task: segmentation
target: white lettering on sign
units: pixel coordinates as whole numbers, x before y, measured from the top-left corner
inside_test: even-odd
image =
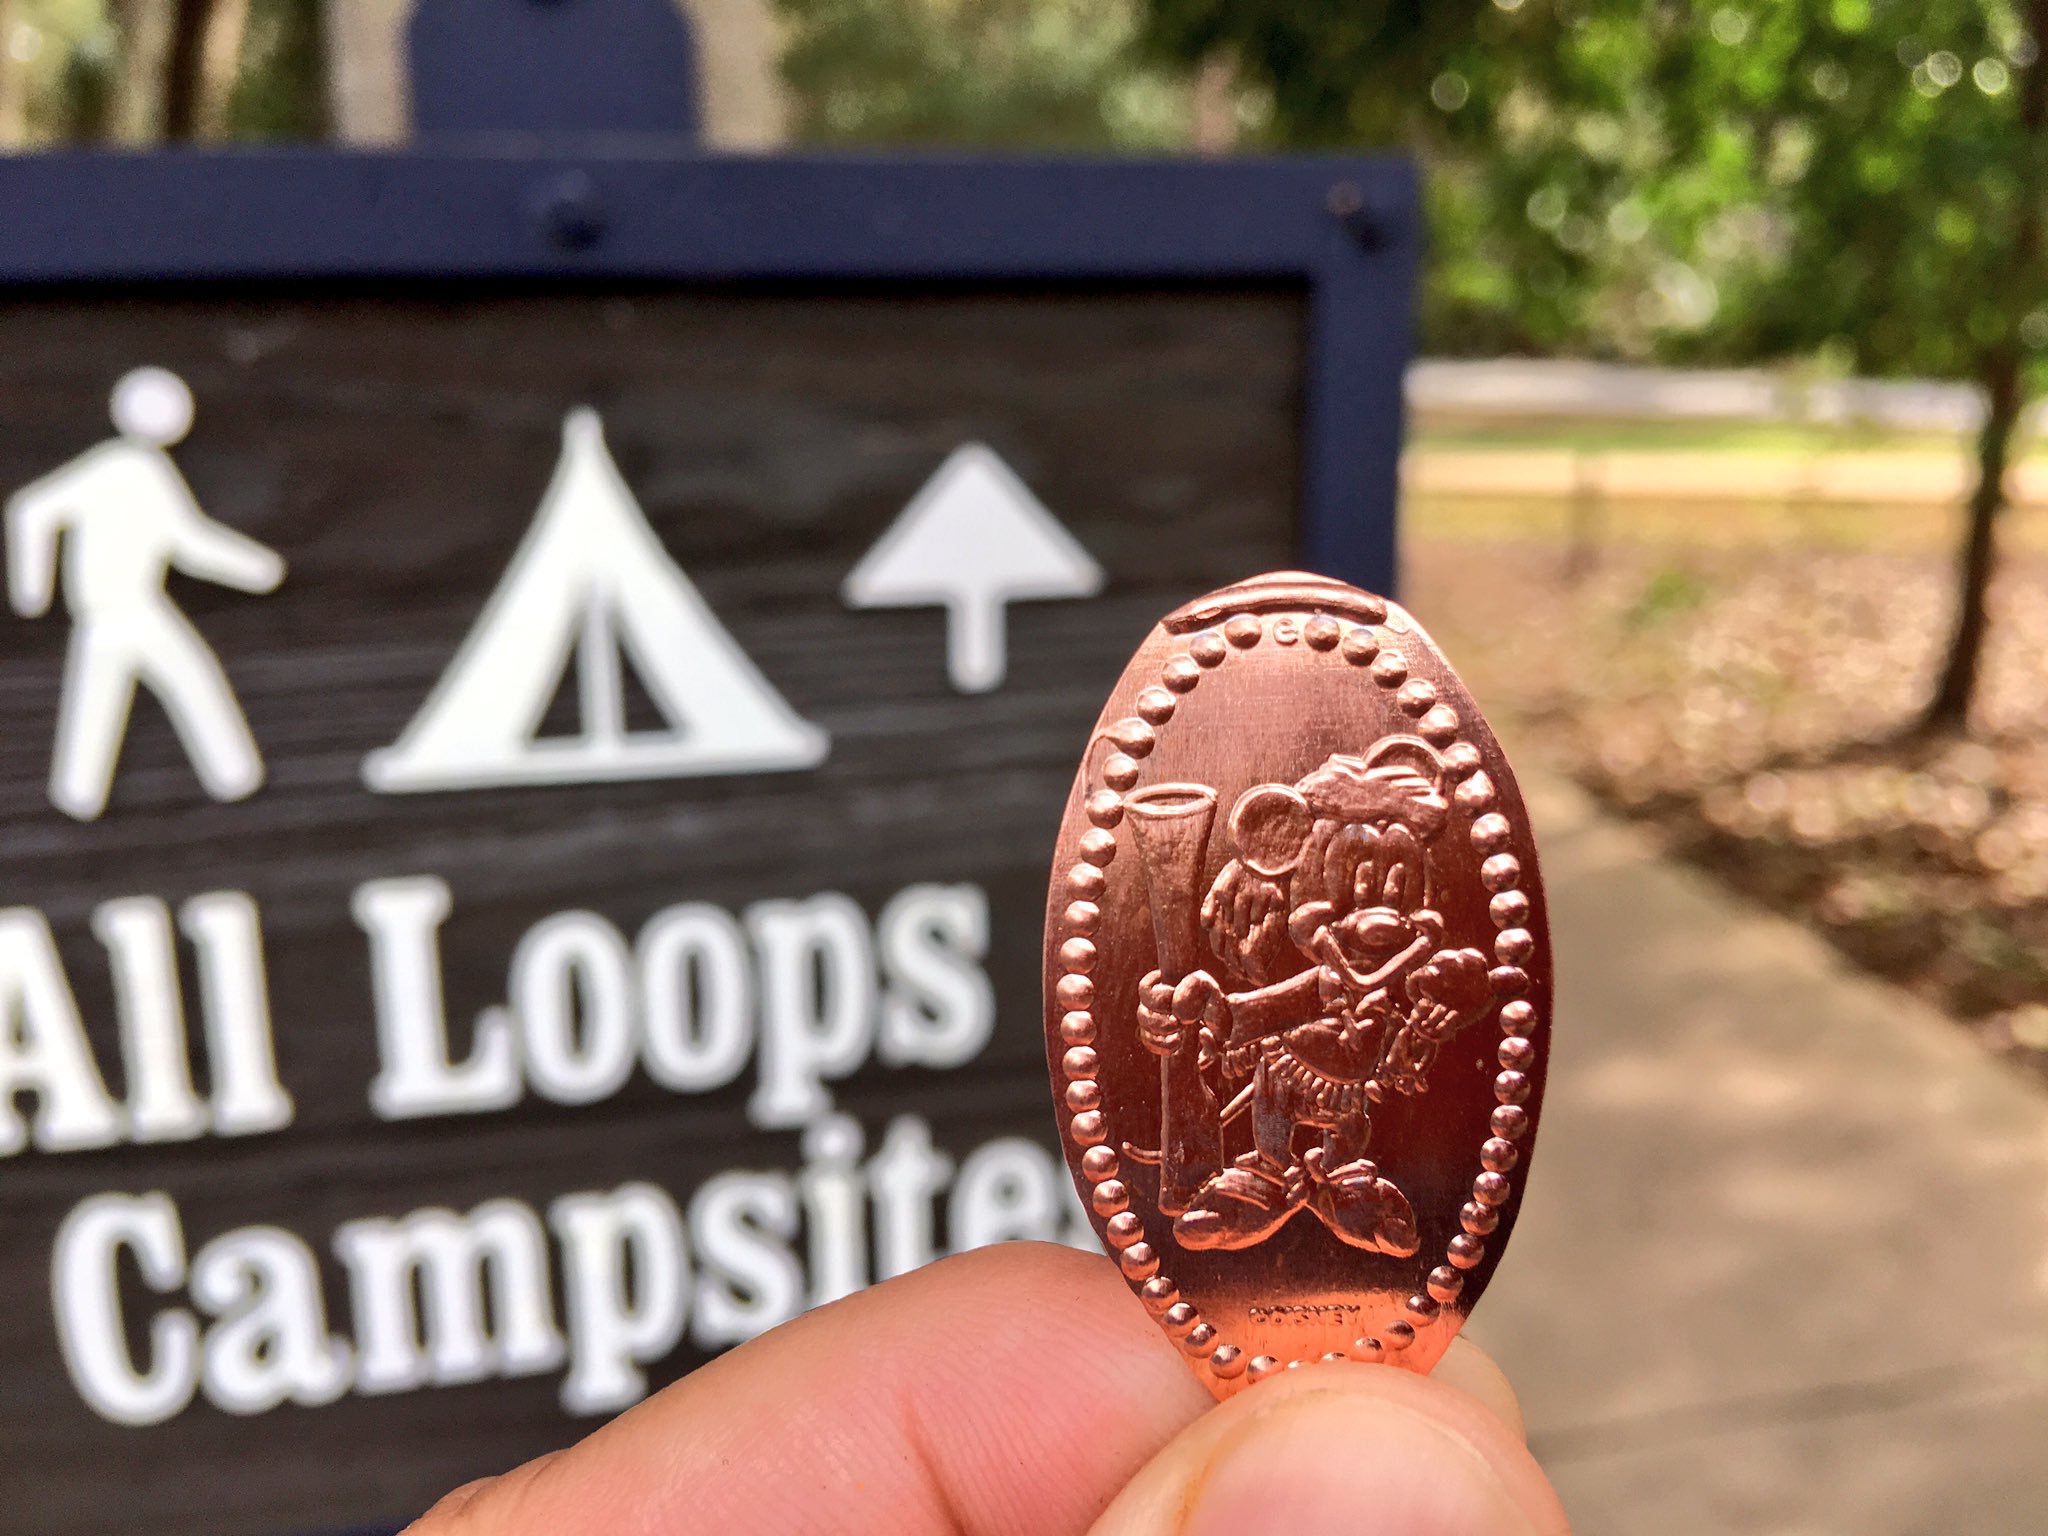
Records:
[[[744,1342],[804,1310],[804,1276],[790,1244],[798,1232],[799,1214],[793,1181],[786,1173],[739,1171],[717,1174],[700,1187],[691,1203],[689,1222],[703,1274],[697,1286],[691,1337],[701,1348],[714,1349]]]
[[[536,1203],[508,1196],[339,1221],[320,1246],[281,1224],[201,1231],[166,1189],[87,1195],[61,1221],[50,1256],[50,1296],[60,1356],[82,1402],[117,1425],[161,1425],[201,1402],[233,1415],[559,1372],[559,1401],[572,1414],[624,1409],[686,1337],[706,1351],[745,1341],[813,1307],[963,1249],[1020,1238],[1097,1246],[1060,1160],[1036,1142],[1003,1136],[954,1159],[916,1114],[867,1130],[834,1097],[857,1073],[962,1068],[986,1049],[996,1024],[988,895],[976,884],[913,883],[871,910],[831,889],[727,909],[699,900],[663,907],[633,931],[595,910],[541,914],[506,955],[503,1001],[451,1018],[441,949],[461,923],[447,882],[417,874],[363,882],[349,904],[364,939],[377,1064],[367,1102],[383,1122],[503,1111],[532,1096],[571,1109],[617,1096],[638,1073],[679,1096],[729,1089],[753,1069],[745,1117],[799,1149],[796,1168],[722,1170],[683,1192],[635,1181]],[[804,770],[825,761],[830,743],[759,671],[660,542],[607,448],[598,415],[579,409],[565,419],[561,456],[528,530],[456,654],[395,743],[363,759],[362,780],[379,794]],[[138,686],[158,697],[206,794],[238,801],[262,785],[265,765],[219,658],[165,592],[171,571],[251,594],[275,591],[286,569],[277,553],[207,517],[167,451],[193,426],[192,394],[173,373],[141,368],[118,382],[111,407],[119,435],[9,497],[4,512],[9,603],[24,617],[46,615],[61,590],[71,629],[51,763],[50,800],[81,821],[105,813]],[[0,1157],[276,1133],[296,1114],[277,1062],[261,912],[248,893],[223,889],[172,902],[144,893],[99,902],[83,923],[105,954],[114,1018],[89,1029],[46,913],[0,908]],[[1007,603],[1094,594],[1102,570],[992,450],[969,443],[948,458],[843,586],[851,606],[944,605],[949,677],[961,691],[993,689],[1005,675]],[[540,734],[565,674],[581,716],[573,735]],[[663,723],[628,727],[629,665]]]
[[[32,1141],[41,1151],[60,1152],[111,1145],[123,1138],[123,1119],[106,1088],[86,1038],[77,1005],[46,919],[34,908],[0,910],[0,1016],[6,1020],[0,1035],[0,1153],[17,1153]],[[23,1125],[16,1097],[25,1092],[35,1095],[36,1106],[29,1130]],[[150,1086],[138,1094],[142,1103],[158,1105],[176,1090]]]
[[[1002,683],[1007,667],[1006,605],[1015,601],[1089,597],[1100,591],[1105,577],[1101,567],[992,448],[968,442],[950,454],[843,582],[842,601],[851,608],[944,606],[947,614],[947,670],[954,689],[963,692],[987,692]]]
[[[529,530],[475,625],[420,710],[393,746],[370,754],[363,766],[364,783],[381,793],[466,789],[511,784],[561,784],[810,769],[825,760],[830,742],[823,731],[798,716],[743,652],[654,533],[606,446],[597,413],[582,408],[565,421],[561,459]],[[573,653],[582,730],[574,737],[539,738],[536,734]],[[664,731],[629,731],[625,719],[622,650],[670,726]]]
[[[180,906],[180,927],[197,949],[200,986],[213,1085],[211,1130],[220,1136],[252,1135],[281,1129],[291,1122],[295,1107],[278,1080],[259,914],[255,901],[243,892],[225,891],[195,897]]]
[[[165,1309],[149,1322],[147,1357],[139,1362],[130,1356],[121,1308],[118,1266],[124,1254],[139,1266],[144,1284],[156,1293],[170,1293],[184,1282],[187,1267],[183,1235],[176,1209],[167,1194],[136,1196],[106,1194],[89,1197],[74,1208],[59,1229],[52,1260],[51,1288],[59,1341],[66,1367],[81,1398],[100,1416],[119,1425],[148,1425],[174,1418],[190,1402],[198,1387],[198,1323],[188,1312]]]
[[[574,1414],[614,1411],[639,1399],[648,1388],[641,1366],[664,1356],[681,1340],[690,1299],[689,1268],[682,1215],[666,1192],[650,1184],[631,1184],[607,1194],[564,1197],[552,1204],[549,1221],[565,1247],[564,1288],[571,1340],[571,1367],[561,1387],[562,1405]]]
[[[666,908],[647,922],[637,938],[636,959],[642,990],[645,1065],[652,1080],[679,1093],[706,1092],[734,1081],[744,1069],[754,1047],[755,988],[745,934],[739,922],[719,907],[693,901]]]
[[[46,918],[35,908],[0,909],[0,1156],[33,1147],[45,1152],[76,1151],[123,1142],[147,1143],[275,1132],[291,1123],[295,1107],[278,1078],[257,908],[247,894],[229,891],[195,897],[181,905],[178,923],[197,950],[211,1095],[204,1104],[196,1096],[168,908],[155,897],[116,898],[95,907],[90,925],[109,955],[126,1081],[126,1104],[117,1104],[106,1088]],[[16,1098],[33,1094],[35,1111],[25,1127]]]
[[[64,602],[73,624],[61,691],[49,785],[50,802],[75,819],[92,820],[105,811],[137,685],[146,686],[161,702],[207,794],[220,801],[241,800],[258,790],[265,776],[260,755],[219,659],[164,590],[169,570],[251,594],[274,592],[285,576],[285,563],[277,553],[205,515],[167,450],[190,431],[195,411],[190,391],[175,374],[153,367],[133,370],[114,386],[111,415],[120,434],[11,496],[5,508],[9,600],[15,612],[30,619],[46,614],[56,594],[60,538]]]
[[[1032,1141],[1002,1137],[971,1152],[954,1172],[920,1116],[891,1120],[873,1157],[861,1163],[861,1128],[844,1116],[829,1116],[804,1137],[805,1165],[796,1172],[733,1170],[709,1177],[682,1206],[666,1189],[640,1182],[560,1197],[542,1214],[520,1199],[490,1199],[464,1214],[437,1208],[341,1224],[330,1244],[344,1266],[353,1340],[334,1334],[313,1248],[289,1230],[260,1224],[220,1233],[190,1257],[180,1211],[166,1192],[91,1195],[61,1224],[52,1258],[51,1285],[60,1350],[79,1397],[105,1420],[135,1426],[168,1422],[199,1397],[232,1414],[264,1413],[288,1403],[317,1407],[349,1392],[371,1396],[562,1371],[559,1399],[572,1414],[610,1413],[649,1391],[648,1369],[689,1337],[706,1349],[745,1341],[819,1303],[951,1252],[1009,1239],[1053,1240],[1095,1246],[1059,1159]],[[153,1298],[147,1319],[124,1315],[122,1275],[136,1271]]]
[[[876,1218],[877,1279],[886,1279],[905,1274],[931,1261],[938,1250],[934,1229],[933,1198],[945,1188],[954,1168],[952,1160],[933,1146],[928,1126],[920,1117],[904,1116],[893,1122],[867,1170]]]
[[[448,885],[434,876],[370,881],[357,888],[350,905],[356,922],[368,935],[370,968],[381,1068],[369,1089],[370,1106],[381,1119],[399,1119],[502,1109],[519,1102],[523,1089],[511,1019],[496,1010],[480,1018],[471,1049],[460,1063],[451,1060],[441,972],[438,931],[453,909]]]
[[[227,1412],[244,1415],[266,1412],[287,1402],[313,1407],[335,1400],[350,1387],[352,1359],[349,1347],[329,1334],[316,1257],[301,1239],[278,1227],[247,1227],[226,1233],[201,1248],[192,1261],[189,1291],[195,1303],[214,1320],[205,1333],[199,1384],[206,1399]]]
[[[337,1228],[332,1247],[349,1272],[351,1303],[361,1354],[355,1390],[366,1395],[407,1391],[425,1385],[448,1385],[545,1373],[561,1365],[565,1344],[556,1328],[548,1288],[547,1236],[530,1208],[515,1200],[494,1200],[462,1216],[438,1208],[416,1212],[401,1221],[362,1220]]]
[[[1047,1152],[1035,1142],[1013,1137],[989,1142],[968,1156],[961,1165],[949,1210],[951,1235],[958,1248],[964,1251],[1004,1242],[1044,1236],[1059,1228],[1066,1199],[1073,1203],[1073,1218],[1087,1228],[1071,1179],[1046,1177]]]
[[[877,921],[877,937],[885,970],[895,983],[884,992],[876,1052],[885,1064],[953,1068],[973,1059],[986,1044],[995,1024],[995,993],[980,962],[986,955],[989,941],[989,916],[986,896],[977,886],[919,884],[903,890],[886,905]]]
[[[859,1164],[865,1138],[859,1123],[845,1114],[829,1114],[810,1125],[803,1134],[802,1147],[805,1163],[798,1180],[808,1224],[812,1272],[811,1305],[824,1305],[864,1288],[869,1282],[867,1258],[866,1195]]]
[[[766,1128],[798,1127],[831,1107],[824,1081],[849,1076],[866,1057],[874,1041],[876,985],[866,915],[847,897],[830,893],[799,902],[761,902],[745,914],[760,956],[763,995],[760,1084],[749,1106],[750,1117]]]
[[[993,991],[982,966],[989,938],[987,895],[974,884],[911,885],[891,898],[873,923],[859,904],[841,893],[753,903],[737,917],[707,903],[682,903],[655,913],[631,942],[607,918],[584,910],[552,914],[522,935],[508,967],[506,1004],[481,1010],[460,1056],[451,1040],[442,984],[439,935],[454,910],[450,891],[436,876],[367,881],[354,895],[351,909],[367,936],[381,1066],[368,1091],[372,1110],[386,1121],[501,1110],[520,1102],[526,1090],[564,1106],[597,1103],[618,1093],[637,1068],[674,1093],[702,1093],[732,1083],[756,1057],[759,1077],[747,1114],[763,1130],[803,1128],[833,1108],[829,1086],[874,1058],[891,1067],[954,1067],[983,1050],[996,1023]]]
[[[155,897],[145,896],[104,901],[92,914],[93,933],[108,952],[117,1008],[126,1022],[123,1037],[127,1081],[132,1085],[127,1108],[130,1133],[137,1142],[179,1141],[200,1137],[208,1127],[209,1115],[193,1089],[170,914],[167,905]]]

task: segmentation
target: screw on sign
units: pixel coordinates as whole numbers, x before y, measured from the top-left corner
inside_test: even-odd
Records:
[[[1324,577],[1278,572],[1224,589],[1174,611],[1151,632],[1115,687],[1086,750],[1061,828],[1049,896],[1046,959],[1048,1051],[1067,1159],[1095,1227],[1143,1302],[1219,1397],[1296,1362],[1338,1358],[1432,1368],[1489,1280],[1514,1222],[1540,1101],[1552,986],[1543,901],[1526,811],[1498,743],[1435,644],[1399,606]]]

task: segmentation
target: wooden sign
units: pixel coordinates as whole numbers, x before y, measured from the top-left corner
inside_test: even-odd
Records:
[[[1228,167],[867,167],[707,161],[562,165],[316,156],[166,162],[46,160],[0,165],[0,203],[80,209],[72,227],[0,236],[0,473],[8,610],[0,621],[0,1504],[21,1531],[298,1532],[403,1520],[449,1486],[564,1443],[712,1354],[818,1303],[951,1251],[1020,1237],[1093,1244],[1053,1150],[1038,1038],[1038,940],[1046,865],[1075,752],[1123,659],[1159,611],[1241,574],[1304,561],[1385,588],[1411,240],[1399,168],[1352,161]],[[537,225],[486,218],[574,172],[601,189],[613,236],[570,249]],[[838,237],[775,238],[790,203],[838,200]],[[1346,223],[1361,185],[1385,198],[1377,244]],[[233,202],[241,237],[179,211]]]

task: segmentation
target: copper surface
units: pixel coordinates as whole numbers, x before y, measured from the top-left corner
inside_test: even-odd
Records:
[[[1442,1354],[1491,1276],[1516,1216],[1540,1107],[1552,985],[1543,900],[1526,813],[1506,760],[1474,702],[1426,633],[1396,605],[1326,578],[1290,572],[1258,577],[1187,604],[1153,629],[1115,687],[1090,740],[1061,825],[1048,906],[1045,983],[1049,1058],[1066,1158],[1097,1230],[1139,1297],[1219,1398],[1295,1362],[1340,1357],[1428,1370]]]

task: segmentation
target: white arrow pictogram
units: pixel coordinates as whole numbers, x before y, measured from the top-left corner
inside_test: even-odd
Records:
[[[1105,577],[1100,566],[993,450],[980,443],[967,443],[951,453],[844,581],[841,599],[851,608],[944,606],[948,615],[948,675],[956,691],[987,692],[1001,683],[1006,671],[1006,605],[1014,601],[1089,597],[1100,591]]]

